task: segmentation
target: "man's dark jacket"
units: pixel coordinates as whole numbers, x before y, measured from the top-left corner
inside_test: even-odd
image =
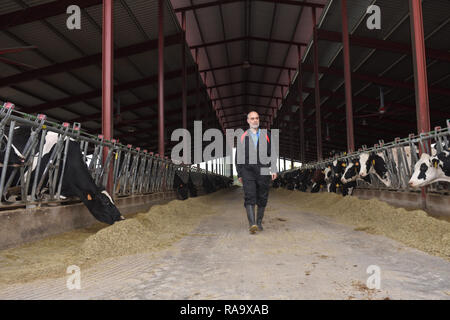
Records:
[[[269,168],[271,165],[270,161],[266,164],[261,163],[260,159],[259,150],[263,138],[267,144],[267,157],[271,158],[271,148],[270,133],[269,129],[265,135],[260,129],[260,133],[256,150],[253,139],[250,135],[250,129],[249,129],[243,133],[236,143],[241,145],[241,149],[238,144],[236,150],[235,159],[237,174],[238,172],[238,178],[242,177],[243,179],[252,180],[256,180],[261,174],[261,168]],[[245,150],[244,162],[242,164],[238,164],[238,150]],[[250,147],[256,154],[256,163],[250,163]],[[245,147],[242,149],[242,145]],[[272,164],[276,166],[276,163]]]

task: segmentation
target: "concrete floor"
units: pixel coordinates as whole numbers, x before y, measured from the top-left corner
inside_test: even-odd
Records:
[[[269,207],[264,220],[264,231],[255,235],[248,235],[242,188],[235,188],[224,194],[217,205],[222,207],[219,214],[205,218],[195,230],[169,249],[158,253],[136,255],[107,260],[88,270],[81,270],[81,290],[68,290],[66,286],[67,277],[11,286],[0,291],[0,299],[445,299],[450,300],[450,262],[406,246],[388,238],[354,230],[349,226],[338,224],[327,218],[296,210],[291,206],[281,203],[272,192],[269,197]],[[380,267],[380,289],[368,289],[365,284],[369,276],[367,269],[371,264]]]

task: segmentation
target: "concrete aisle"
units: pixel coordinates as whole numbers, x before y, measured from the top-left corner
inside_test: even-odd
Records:
[[[185,237],[170,249],[159,253],[134,255],[105,261],[88,270],[81,270],[81,290],[68,290],[66,286],[67,277],[11,286],[0,291],[0,299],[386,299],[450,299],[450,262],[407,247],[391,239],[354,230],[351,226],[337,224],[327,218],[296,210],[287,204],[280,203],[275,192],[271,192],[264,222],[265,231],[254,235],[248,235],[246,217],[244,212],[242,188],[234,188],[219,198],[216,205],[220,207],[219,213],[204,219],[195,231]],[[379,266],[381,274],[380,289],[368,289],[365,284],[369,276],[366,269],[371,265]]]

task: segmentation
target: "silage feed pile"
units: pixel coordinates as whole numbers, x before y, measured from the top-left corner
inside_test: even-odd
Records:
[[[212,194],[185,200],[173,200],[165,204],[152,206],[148,212],[139,214],[110,226],[98,224],[89,228],[81,229],[54,236],[18,247],[0,251],[0,285],[31,281],[36,279],[65,276],[67,267],[73,265],[86,268],[107,258],[140,253],[157,251],[166,248],[190,232],[197,226],[201,219],[216,212],[215,205],[220,203],[220,194],[224,191],[219,191]]]
[[[405,244],[406,245],[421,250],[430,254],[439,256],[450,260],[450,222],[440,220],[430,216],[424,210],[407,210],[403,208],[396,208],[382,201],[375,199],[363,200],[353,196],[343,197],[334,193],[321,193],[315,194],[284,190],[275,190],[276,198],[283,203],[294,206],[300,210],[330,217],[340,223],[354,226],[356,231],[364,231],[372,234],[383,235]]]

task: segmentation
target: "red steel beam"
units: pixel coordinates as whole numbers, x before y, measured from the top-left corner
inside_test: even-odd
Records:
[[[204,43],[197,45],[190,46],[191,49],[196,49],[203,48],[211,46],[220,45],[232,42],[245,41],[250,40],[275,43],[299,46],[297,45],[303,46],[307,46],[307,43],[291,41],[279,39],[266,38],[262,37],[250,36],[246,36],[242,37],[239,37],[233,38],[217,41]]]
[[[157,125],[156,121],[158,120],[157,115],[153,114],[152,115],[143,117],[138,118],[140,119],[128,120],[123,120],[118,123],[114,128],[117,129],[129,126],[132,126],[138,123],[151,123],[155,125],[156,126]],[[177,116],[177,119],[179,119],[180,112],[182,111],[181,108],[178,108],[168,111],[165,112],[165,118],[166,120],[173,116]],[[188,105],[187,108],[188,110],[192,110],[197,106],[195,105]],[[197,120],[195,119],[193,114],[192,116],[188,116],[188,121],[191,120]]]
[[[313,53],[314,71],[315,93],[315,105],[316,123],[316,127],[317,159],[320,160],[322,159],[322,145],[321,147],[322,139],[321,124],[320,101],[319,74],[318,48],[317,32],[316,15],[316,11],[314,7],[312,10],[313,36]]]
[[[164,28],[164,7],[165,5],[164,0],[158,0],[158,64],[158,125],[159,141],[158,146],[158,150],[159,154],[163,155],[165,154],[164,137]]]
[[[75,4],[81,8],[85,8],[93,6],[102,4],[102,0],[77,0],[76,2],[72,0],[60,0],[38,5],[29,7],[29,8],[19,10],[1,15],[0,16],[0,30],[4,30],[8,28],[45,19],[62,14],[66,14],[67,7],[73,4]]]
[[[250,96],[266,98],[281,98],[279,97],[274,97],[266,95],[253,94],[247,93],[241,93],[243,94],[238,94],[224,97],[211,99],[213,101],[215,101],[229,99],[244,96]]]
[[[247,115],[245,113],[241,112],[240,113],[236,113],[224,115],[225,116],[228,118],[230,117],[234,117],[239,116],[243,118],[244,119],[245,119]],[[260,113],[258,112],[259,115],[264,116],[270,116],[270,114],[266,113]]]
[[[239,81],[236,81],[225,83],[220,84],[212,86],[208,86],[207,88],[210,89],[222,87],[227,86],[237,85],[239,84],[250,83],[262,85],[277,86],[285,87],[289,87],[289,84],[281,84],[273,82],[258,81],[250,80],[243,80]]]
[[[349,41],[348,26],[347,9],[347,0],[341,0],[341,7],[342,29],[343,60],[344,64],[345,93],[346,109],[346,118],[347,140],[347,151],[350,153],[354,151],[354,137],[353,118],[352,97],[351,74],[350,56]]]
[[[410,14],[411,39],[413,51],[413,63],[414,69],[415,89],[417,121],[417,127],[418,133],[430,132],[430,121],[427,76],[427,69],[423,24],[422,5],[420,0],[409,0]]]
[[[402,134],[402,132],[389,130],[387,129],[382,129],[368,125],[367,126],[357,125],[355,127],[359,129],[358,137],[369,137],[373,139],[378,139],[384,137],[388,134],[394,137],[398,136]],[[343,122],[331,119],[327,119],[326,122],[332,124],[337,125],[332,129],[337,132],[346,133],[345,129],[339,129],[342,127],[342,123]],[[306,121],[305,129],[309,129],[313,127],[314,122],[310,121],[310,122]],[[293,125],[298,124],[294,121],[280,120],[280,122],[284,122]],[[372,135],[367,131],[375,132],[381,135]],[[315,143],[312,140],[311,143]],[[283,130],[283,128],[280,129]]]
[[[389,101],[385,101],[385,106],[390,109],[397,109],[415,111],[417,107],[413,106],[395,102]],[[362,96],[354,96],[352,101],[355,101],[368,104],[373,105],[378,107],[380,102],[376,99],[371,98]],[[336,97],[340,97],[345,98],[345,94],[340,93],[338,92],[334,92],[328,89],[321,89],[321,95],[325,96]],[[446,118],[450,113],[437,110],[433,110],[433,112],[436,116],[440,116]],[[314,89],[309,87],[303,87],[303,91],[311,93],[314,93]],[[334,106],[323,107],[328,112],[335,112]]]
[[[412,48],[410,44],[406,43],[400,43],[392,41],[373,38],[363,37],[353,35],[349,35],[350,46],[356,46],[400,53],[405,54],[412,54]],[[450,53],[446,51],[429,48],[427,46],[426,50],[427,58],[445,61],[450,61]],[[342,38],[342,34],[338,32],[331,31],[325,30],[318,30],[318,34],[319,40],[322,40],[336,42],[340,42]]]
[[[304,116],[303,93],[302,70],[302,64],[301,47],[298,47],[298,85],[299,107],[299,115],[300,127],[299,125],[300,133],[299,131],[300,137],[300,160],[303,162],[305,159],[305,139],[304,120]]]
[[[246,106],[248,106],[248,104],[236,104],[238,105],[225,106],[220,109],[221,111],[229,109],[241,107]],[[251,106],[259,108],[270,109],[275,109],[276,107],[277,106],[272,106],[256,104],[251,104]]]
[[[223,122],[228,124],[231,123],[240,123],[245,124],[246,122],[246,120],[244,119],[241,119],[237,120],[231,120]],[[269,119],[268,118],[264,116],[265,117],[260,117],[264,120],[260,120],[261,123],[267,123]]]
[[[199,67],[198,66],[198,51],[196,48],[195,53],[195,62],[196,76],[195,74],[196,82],[196,119],[200,119],[200,83],[199,79],[200,75],[198,72]]]
[[[121,112],[123,113],[128,111],[132,111],[144,108],[149,108],[157,114],[159,109],[153,107],[158,105],[158,98],[154,98],[147,100],[141,101],[137,103],[122,107],[121,108]],[[90,121],[95,120],[101,117],[101,113],[92,114],[83,116],[70,120],[72,122],[79,122]],[[179,92],[173,94],[167,95],[163,98],[167,102],[179,99],[181,97],[181,93]],[[187,93],[188,96],[196,92],[193,90],[189,90]],[[177,109],[178,115],[181,111],[181,108]],[[157,117],[157,115],[154,116]],[[189,110],[189,105],[188,108]]]
[[[380,77],[376,75],[372,74],[367,74],[352,72],[351,75],[353,79],[361,80],[361,81],[374,83],[386,86],[395,87],[399,87],[414,90],[414,83],[406,82],[385,77]],[[331,74],[339,76],[343,76],[344,72],[340,69],[331,67],[319,67],[319,73]],[[443,87],[433,86],[429,86],[429,92],[446,96],[450,96],[450,89]],[[281,66],[265,64],[249,63],[253,66],[268,68],[274,68],[279,69],[296,71],[296,68],[290,67]],[[230,68],[238,67],[242,67],[242,64],[235,64],[233,65],[229,65],[207,69],[200,70],[200,72],[206,72],[225,69]],[[307,72],[314,72],[314,65],[303,65],[303,70]]]
[[[290,5],[294,6],[298,6],[316,8],[324,8],[324,6],[325,5],[312,2],[305,1],[287,0],[257,0],[257,1],[273,3]]]
[[[182,12],[182,35],[181,50],[182,60],[181,58],[182,70],[182,122],[183,128],[187,129],[187,86],[186,57],[186,19],[185,12]]]
[[[24,46],[22,47],[18,47],[6,48],[0,49],[0,55],[7,54],[16,53],[31,49],[35,49],[38,47],[34,46]]]
[[[96,64],[101,63],[102,59],[102,53],[98,53],[80,58],[40,68],[27,71],[7,77],[0,78],[0,87],[8,86],[15,84],[32,80],[46,76],[63,72]],[[117,49],[114,52],[114,58],[117,59],[157,49],[158,47],[158,39],[140,43]],[[165,37],[164,42],[166,47],[179,44],[181,39],[180,34],[177,34]]]
[[[113,59],[113,5],[112,0],[103,0],[102,47],[102,133],[105,140],[112,141],[113,129]],[[112,167],[108,174],[107,191],[112,192]],[[108,153],[108,148],[103,148],[103,160],[106,161],[106,157]]]
[[[222,5],[226,4],[239,2],[243,2],[245,0],[223,0],[219,1],[215,1],[194,5],[189,6],[181,7],[174,9],[175,12],[179,12],[195,10],[201,9],[209,7]],[[275,3],[290,5],[297,6],[302,6],[316,8],[323,8],[324,5],[306,1],[281,0],[258,0],[256,1]]]
[[[92,99],[101,96],[101,90],[94,90],[85,93],[47,102],[29,107],[22,110],[27,113],[31,113],[42,112],[46,110],[52,109],[75,103],[75,102]],[[114,92],[119,92],[139,87],[158,83],[159,79],[159,75],[155,75],[150,77],[116,85],[114,88]],[[176,79],[181,75],[181,70],[177,70],[166,73],[163,77],[167,80]],[[186,70],[189,74],[195,72],[195,67],[191,67]],[[182,95],[178,93],[179,97]]]

